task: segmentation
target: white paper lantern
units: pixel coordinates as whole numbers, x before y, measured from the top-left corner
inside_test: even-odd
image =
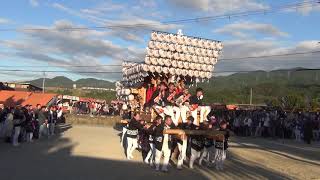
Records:
[[[153,50],[153,56],[156,57],[160,57],[159,51],[157,50]]]
[[[208,57],[204,57],[204,63],[209,64],[210,64],[210,58]]]
[[[162,47],[161,48],[162,44],[161,42],[155,42],[155,48],[157,49],[161,49]]]
[[[171,37],[171,42],[175,44],[178,43],[178,39],[177,35],[173,35],[172,39]]]
[[[213,57],[217,58],[219,54],[218,55],[218,51],[214,50],[213,53]]]
[[[183,76],[187,76],[188,74],[188,70],[184,69],[182,69],[182,71],[181,75]]]
[[[202,78],[206,78],[206,72],[200,72],[200,77]]]
[[[155,48],[155,42],[153,41],[151,41],[148,43],[148,47],[152,49]]]
[[[199,48],[195,48],[195,54],[199,56],[200,54],[201,56],[201,49]]]
[[[180,76],[182,73],[182,69],[179,69],[179,68],[175,70],[176,74],[176,75]]]
[[[202,69],[201,64],[196,64],[196,70],[200,71]]]
[[[128,97],[129,102],[130,101],[133,101],[134,99],[134,95],[130,94]],[[127,110],[127,108],[128,108],[126,104],[123,104],[122,108],[123,110]]]
[[[164,37],[165,35],[161,33],[161,34],[158,35],[158,41],[164,41],[166,39]]]
[[[211,72],[207,72],[206,74],[206,78],[210,79],[211,78],[213,74]]]
[[[204,46],[203,47],[204,43],[203,40],[198,40],[198,45],[196,46],[203,48]]]
[[[159,58],[158,60],[158,64],[161,66],[165,65],[164,64],[164,59],[163,58]]]
[[[199,77],[200,76],[200,72],[198,71],[194,71],[194,75],[195,77]]]
[[[222,50],[223,48],[223,46],[221,42],[217,43],[217,48],[218,50]]]
[[[207,56],[207,50],[205,49],[201,49],[201,55],[203,56]]]
[[[215,58],[211,57],[213,58],[210,58],[210,64],[215,64],[216,61]]]
[[[204,47],[207,49],[210,49],[210,44],[211,44],[209,40],[205,40],[205,41],[204,45],[205,43]]]
[[[213,71],[213,65],[208,65],[207,68],[206,72],[207,71],[209,71],[209,72]]]
[[[183,62],[184,63],[183,61],[178,61],[177,66],[178,68],[182,69],[184,66]]]
[[[166,34],[164,37],[164,40],[169,43],[171,40],[170,34]]]
[[[155,72],[155,66],[154,65],[150,65],[149,67],[149,71],[153,73]]]
[[[196,64],[194,63],[190,63],[189,67],[191,70],[195,70],[196,68]]]
[[[196,62],[194,63],[198,62],[198,57],[195,55],[193,55],[192,58],[192,62]]]
[[[173,53],[169,51],[166,52],[166,57],[170,59],[173,57]]]
[[[176,68],[178,65],[178,64],[176,60],[172,60],[174,61],[171,61],[171,65]]]
[[[157,58],[152,58],[150,59],[151,61],[152,66],[153,65],[157,65],[158,63]]]
[[[147,49],[147,55],[149,56],[153,56],[153,50],[148,48]]]
[[[169,66],[167,67],[171,66],[171,60],[169,59],[165,59],[164,62],[165,66]]]
[[[188,49],[187,46],[183,45],[182,48],[182,52],[184,53],[188,53]]]
[[[207,51],[207,55],[208,57],[212,57],[213,56],[212,51],[213,50],[209,49]]]
[[[169,72],[171,75],[175,75],[175,68],[169,68]]]
[[[188,54],[186,54],[185,57],[186,61],[191,62],[192,60],[192,55]]]
[[[207,71],[208,67],[208,65],[206,64],[202,64],[201,67],[202,72],[203,71]]]
[[[169,68],[167,67],[163,67],[162,70],[164,74],[168,74],[169,72]]]
[[[151,37],[152,40],[155,41],[158,39],[158,36],[156,32],[152,32]]]
[[[185,54],[181,53],[178,55],[180,56],[180,60],[185,61],[186,59]]]
[[[175,46],[174,44],[170,44],[169,46],[169,50],[172,51],[176,51]]]
[[[183,36],[182,41],[183,39],[183,44],[186,45],[188,44],[188,37],[187,36]]]
[[[164,50],[160,49],[159,52],[160,57],[165,58],[166,56],[166,52]]]
[[[155,70],[157,73],[161,73],[162,71],[162,67],[161,66],[157,66],[156,65]]]
[[[192,39],[188,37],[186,40],[186,45],[189,45],[187,46],[192,45]]]
[[[168,50],[169,48],[169,47],[167,43],[163,43],[162,42],[161,47],[163,50]]]
[[[175,58],[173,59],[180,60],[180,54],[176,52],[177,53],[174,53],[173,57]]]
[[[176,51],[181,53],[182,52],[182,48],[181,45],[177,44],[175,46]]]
[[[178,41],[177,42],[181,45],[183,45],[183,37],[180,35],[178,35],[177,38]]]
[[[189,69],[189,63],[187,62],[183,62],[183,68],[188,69]]]
[[[211,42],[210,45],[211,50],[212,49],[216,49],[216,43],[215,42]]]
[[[194,38],[193,40],[192,38],[192,44],[191,42],[192,46],[195,46],[195,48],[198,44],[198,40]]]
[[[194,54],[195,52],[194,51],[194,47],[190,46],[188,46],[188,51],[190,54]]]
[[[146,64],[150,64],[151,63],[150,58],[151,57],[145,57],[145,62]]]
[[[192,70],[188,70],[188,75],[191,77],[195,76],[194,75],[194,71]]]
[[[201,56],[198,57],[198,62],[200,63],[204,63],[204,58]]]
[[[130,95],[131,94],[131,90],[129,89],[125,89],[125,93],[124,91],[125,95]]]

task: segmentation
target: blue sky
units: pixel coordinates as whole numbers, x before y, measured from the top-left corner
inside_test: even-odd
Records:
[[[120,71],[119,67],[100,66],[107,64],[118,64],[125,60],[143,60],[146,46],[150,36],[150,29],[172,32],[182,29],[184,34],[223,41],[224,47],[223,58],[232,58],[252,56],[260,56],[287,53],[314,51],[320,49],[320,36],[319,32],[320,26],[320,4],[309,4],[307,0],[294,1],[290,0],[273,1],[269,0],[144,0],[120,1],[103,0],[4,0],[0,8],[0,29],[20,29],[9,31],[0,31],[0,66],[23,66],[21,67],[0,67],[0,69],[16,69],[39,70],[43,71],[52,70],[79,71]],[[221,61],[215,67],[215,71],[260,70],[268,70],[297,67],[320,67],[319,54],[310,54],[297,56],[243,60]],[[202,22],[196,22],[185,24],[165,24],[161,22],[190,18],[222,15],[232,13],[265,9],[267,11],[289,3],[293,4],[297,2],[308,3],[303,7],[287,9],[276,13],[266,13],[266,15],[258,15]],[[2,72],[0,74],[0,81],[18,81],[42,77],[42,73],[22,72]],[[73,27],[87,27],[117,25],[133,25],[135,24],[151,24],[146,28],[114,29],[97,29],[77,31],[62,31],[58,28]],[[47,73],[48,77],[64,75],[72,79],[91,77],[113,80],[120,79],[120,74],[88,74],[66,73]],[[50,31],[32,30],[25,30],[29,28],[48,28],[55,29]],[[96,67],[69,67],[73,65],[83,66],[87,65]],[[28,67],[34,65],[43,67]],[[56,66],[69,66],[62,68]]]

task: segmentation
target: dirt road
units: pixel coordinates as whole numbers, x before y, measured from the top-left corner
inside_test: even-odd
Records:
[[[225,166],[225,170],[218,172],[214,169],[210,169],[197,166],[194,170],[185,169],[180,171],[176,170],[174,166],[170,167],[170,173],[155,172],[152,168],[142,163],[141,156],[138,151],[134,153],[135,159],[129,162],[125,160],[124,152],[119,143],[118,131],[112,128],[100,127],[76,126],[70,128],[65,126],[62,127],[64,132],[51,139],[45,139],[28,144],[24,143],[19,147],[15,148],[8,144],[0,143],[0,179],[7,180],[17,180],[24,179],[36,180],[40,179],[51,180],[57,180],[66,179],[71,180],[120,179],[145,179],[149,178],[156,179],[179,179],[183,180],[194,179],[320,179],[320,148],[317,146],[310,146],[306,147],[300,144],[283,144],[279,142],[266,140],[242,138],[233,139]]]

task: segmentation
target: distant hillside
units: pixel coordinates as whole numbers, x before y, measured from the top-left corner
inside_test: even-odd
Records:
[[[58,76],[53,78],[52,79],[48,78],[45,79],[45,86],[48,87],[53,87],[68,88],[72,88],[74,83],[75,84],[78,86],[76,87],[90,87],[109,88],[114,88],[114,83],[109,81],[94,79],[95,78],[80,79],[76,81],[74,81],[66,77],[62,76]],[[42,87],[43,78],[38,79],[27,82],[37,86]]]
[[[275,105],[279,105],[281,103],[279,99],[286,96],[290,97],[293,103],[299,104],[301,108],[305,107],[316,106],[320,107],[320,70],[303,70],[296,68],[297,69],[279,70],[269,72],[259,71],[244,73],[238,73],[227,76],[220,76],[212,78],[209,83],[206,82],[198,84],[198,87],[202,87],[205,91],[205,102],[234,103],[238,103],[245,104],[249,103],[250,95],[250,90],[252,87],[253,93],[253,103],[259,104],[262,103],[266,103]],[[86,86],[107,88],[114,87],[114,83],[107,81],[90,78],[86,79],[80,79],[75,82],[65,77],[60,76],[52,79],[46,79],[46,87],[57,87],[72,88],[72,84],[77,84],[77,87],[82,87]],[[38,79],[29,82],[38,86],[42,87],[42,79]],[[193,94],[195,88],[194,86],[191,90]]]
[[[249,103],[250,95],[250,89],[253,88],[253,103],[279,103],[279,98],[286,96],[295,97],[298,104],[302,105],[305,104],[319,103],[320,95],[320,70],[311,70],[303,71],[298,69],[284,70],[278,70],[269,72],[259,71],[245,73],[238,73],[227,76],[221,76],[213,78],[209,83],[201,83],[197,86],[203,87],[206,93],[207,101],[213,102],[236,103]]]

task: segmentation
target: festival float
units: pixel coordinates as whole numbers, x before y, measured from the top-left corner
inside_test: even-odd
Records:
[[[155,31],[151,33],[150,40],[146,49],[146,55],[143,63],[123,62],[122,73],[123,71],[123,80],[116,83],[117,99],[126,102],[125,109],[129,108],[128,111],[139,111],[146,114],[152,115],[153,111],[147,106],[148,102],[148,91],[152,88],[156,88],[157,84],[162,81],[169,82],[181,82],[188,87],[195,86],[200,82],[205,82],[210,80],[213,76],[214,67],[217,62],[223,48],[222,42],[220,41],[188,36],[182,34],[181,29],[177,34]]]

